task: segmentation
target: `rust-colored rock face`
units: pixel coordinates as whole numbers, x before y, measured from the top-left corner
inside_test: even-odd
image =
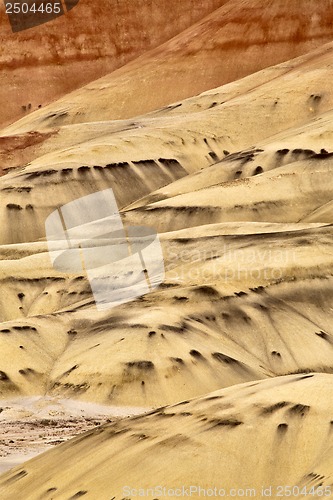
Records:
[[[89,0],[80,0],[77,6],[68,13],[48,23],[17,33],[13,33],[2,2],[0,6],[0,38],[1,42],[0,61],[0,104],[1,110],[0,125],[7,124],[81,86],[110,72],[146,51],[164,42],[190,26],[226,2],[226,0],[207,0],[200,2],[193,0],[170,0],[100,0],[96,2]]]
[[[333,39],[333,0],[275,0],[263,2],[259,0],[231,0],[180,34],[101,79],[90,84],[31,116],[28,120],[19,122],[4,132],[12,134],[35,130],[45,130],[51,126],[49,117],[56,113],[61,114],[61,125],[91,121],[122,119],[140,115],[177,101],[241,78],[255,72],[306,53]],[[82,67],[75,59],[69,70],[75,79],[82,77]],[[105,59],[87,60],[85,72]],[[120,42],[123,47],[125,33],[132,33],[122,24]],[[144,45],[141,32],[136,45],[142,50]],[[133,37],[129,35],[129,45],[133,55]],[[163,8],[157,17],[163,26]],[[76,74],[75,67],[81,68]],[[44,86],[38,93],[43,92]],[[65,110],[66,116],[61,113]]]

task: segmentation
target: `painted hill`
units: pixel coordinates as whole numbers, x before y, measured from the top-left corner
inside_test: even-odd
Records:
[[[160,111],[156,117],[142,117],[134,127],[122,127],[126,124],[98,124],[86,133],[94,135],[105,125],[105,135],[41,157],[26,167],[1,177],[2,243],[1,277],[4,294],[0,309],[3,319],[1,342],[8,355],[2,363],[2,393],[30,395],[42,392],[113,404],[146,406],[166,404],[238,383],[306,370],[331,371],[331,279],[332,274],[331,185],[331,163],[332,105],[329,90],[331,44],[313,53],[288,63],[293,67],[286,76],[281,65],[276,68],[277,77],[265,80],[267,69],[245,80],[264,82],[245,92],[246,82],[242,82],[243,93],[221,105],[211,106],[218,95],[237,93],[238,82],[185,101],[176,109]],[[113,187],[125,224],[153,226],[160,234],[166,269],[166,282],[150,295],[105,313],[97,312],[86,277],[82,275],[64,275],[52,269],[45,243],[36,241],[45,237],[44,220],[59,205],[106,187]],[[244,144],[251,138],[258,140],[253,147],[231,154],[223,148]],[[44,344],[51,326],[54,333],[51,342]],[[197,110],[181,114],[180,109],[191,110],[197,101]],[[240,128],[239,117],[242,109],[244,117]],[[292,109],[287,97],[294,95]]]
[[[333,4],[332,0],[282,0],[270,0],[263,5],[260,0],[231,0],[205,18],[165,44],[145,54],[131,63],[46,107],[5,130],[2,135],[19,133],[35,130],[39,131],[74,123],[127,118],[142,114],[179,100],[232,81],[264,68],[296,57],[332,40],[333,30]]]
[[[330,86],[333,71],[332,58],[333,44],[328,44],[310,54],[255,74],[241,80],[179,103],[178,108],[168,108],[134,121],[92,123],[64,127],[59,133],[43,136],[44,142],[39,142],[26,154],[36,158],[27,166],[9,173],[0,180],[0,218],[2,225],[0,240],[3,244],[34,241],[45,236],[44,221],[59,203],[65,203],[74,197],[110,187],[114,189],[119,208],[123,208],[152,193],[152,197],[145,198],[147,206],[143,214],[128,212],[127,217],[153,222],[155,215],[165,209],[165,214],[174,214],[171,227],[167,226],[168,217],[158,218],[157,225],[162,231],[186,227],[187,222],[176,224],[179,218],[187,218],[187,212],[176,208],[198,203],[201,198],[210,199],[202,189],[197,197],[185,192],[205,187],[207,192],[215,194],[222,204],[227,202],[219,196],[219,192],[238,193],[243,198],[248,183],[257,187],[257,198],[253,202],[260,202],[262,197],[272,197],[271,191],[261,192],[261,186],[273,176],[283,192],[290,176],[279,177],[280,173],[287,173],[289,162],[298,169],[293,176],[296,193],[292,196],[299,196],[298,180],[305,165],[318,165],[323,170],[315,174],[312,168],[307,169],[303,177],[323,179],[312,190],[312,205],[300,205],[297,213],[285,211],[289,218],[283,220],[278,206],[275,211],[275,219],[265,211],[259,220],[269,222],[297,222],[297,217],[306,217],[310,211],[318,208],[317,195],[326,190],[323,200],[330,201],[330,175],[327,166],[331,163],[330,120],[333,102]],[[217,202],[213,222],[243,220],[258,221],[259,215],[250,210],[250,215],[241,214],[240,209],[233,211],[233,204],[240,205],[231,194],[229,209],[222,210],[223,219],[219,219]],[[255,177],[244,183],[244,178],[268,169],[268,165],[281,167],[281,172],[276,169],[263,176]],[[170,193],[182,195],[163,202],[164,191],[155,191],[166,186]],[[215,163],[206,177],[204,173],[186,178],[187,174],[192,174]],[[243,183],[229,184],[214,187],[214,183],[231,181],[243,176]],[[306,122],[313,132],[309,139],[301,139]],[[211,217],[211,207],[201,213],[200,224],[208,222],[203,216]],[[271,159],[263,162],[264,148],[272,148]],[[282,132],[289,138],[281,140],[271,137]],[[184,181],[173,188],[169,183],[184,177]],[[16,224],[14,229],[11,220],[14,216]],[[291,105],[290,98],[292,92],[294,98]],[[324,135],[320,126],[327,130]],[[273,140],[273,146],[266,145]],[[192,225],[198,223],[197,217]]]
[[[333,271],[332,192],[333,146],[332,41],[290,60],[292,50],[305,50],[330,39],[331,2],[267,2],[267,12],[256,0],[231,1],[226,4],[182,34],[117,71],[8,127],[0,137],[2,169],[0,180],[0,394],[5,408],[2,418],[16,411],[5,403],[11,399],[46,402],[67,400],[69,407],[77,405],[77,414],[89,403],[117,407],[118,415],[133,414],[133,407],[147,414],[101,425],[0,476],[0,498],[6,500],[50,498],[128,499],[139,495],[122,488],[152,488],[155,482],[170,488],[200,483],[202,489],[221,484],[226,490],[251,488],[251,497],[261,498],[261,487],[272,486],[271,499],[290,495],[278,485],[293,487],[293,497],[332,496],[332,427]],[[108,310],[98,311],[85,269],[65,273],[53,268],[45,239],[45,219],[66,202],[112,187],[124,226],[146,226],[159,232],[166,278],[153,292]],[[212,75],[237,76],[235,61],[244,60],[245,77],[212,89]],[[74,226],[88,241],[92,252],[105,245],[105,238],[92,239],[91,225]],[[274,52],[280,63],[251,74]],[[160,105],[166,99],[165,106],[135,118],[125,118],[124,109],[129,116]],[[82,208],[76,207],[71,215],[77,220]],[[114,283],[119,276],[117,268],[112,275]],[[162,498],[162,493],[154,491],[153,498]],[[169,74],[175,79],[171,90]],[[138,275],[148,271],[141,266]]]
[[[83,497],[88,499],[133,498],[146,490],[157,497],[164,492],[156,489],[160,484],[175,498],[179,488],[201,487],[201,491],[192,489],[192,498],[199,499],[205,489],[210,492],[216,487],[240,498],[246,490],[254,498],[261,498],[263,486],[275,499],[293,490],[295,498],[311,499],[315,493],[324,497],[331,497],[332,445],[333,375],[305,374],[246,384],[211,393],[199,398],[158,409],[147,415],[125,419],[119,422],[98,427],[79,436],[2,475],[0,479],[1,495],[7,500],[15,500],[23,490],[27,500],[38,498],[71,499]]]
[[[0,101],[1,109],[0,126],[14,121],[49,103],[75,89],[118,68],[148,50],[155,47],[173,37],[223,4],[227,0],[207,0],[199,4],[191,0],[178,1],[150,0],[143,2],[139,0],[123,0],[119,2],[107,0],[92,3],[87,0],[80,0],[76,7],[67,14],[58,18],[53,21],[22,32],[12,33],[9,21],[4,11],[4,2],[0,6],[1,54],[0,59]]]

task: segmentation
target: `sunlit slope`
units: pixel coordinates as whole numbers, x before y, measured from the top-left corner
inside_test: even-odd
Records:
[[[329,90],[330,83],[332,46],[328,45],[310,56],[293,62],[294,68],[290,73],[273,79],[218,106],[213,106],[218,90],[197,98],[199,103],[205,102],[201,112],[183,113],[178,110],[165,110],[156,117],[143,118],[132,124],[86,124],[87,131],[66,128],[66,148],[45,154],[22,169],[13,171],[0,179],[0,218],[2,225],[1,243],[5,244],[36,240],[45,236],[44,220],[56,207],[77,197],[109,187],[113,187],[120,209],[152,193],[155,197],[147,199],[145,210],[132,216],[153,225],[158,211],[158,228],[163,231],[212,222],[247,220],[252,221],[295,222],[310,215],[330,200],[331,166],[330,131],[332,100]],[[155,191],[179,179],[222,160],[221,164],[211,168],[214,173],[204,178],[201,191],[195,197],[188,191],[200,189],[200,177],[173,192],[172,200],[158,202],[164,195]],[[189,222],[188,209],[197,204],[210,209],[212,216],[204,209]],[[263,172],[261,176],[229,185],[224,182]],[[288,209],[288,196],[297,200],[298,205],[296,211]],[[329,209],[325,216],[319,215],[310,221],[329,222]],[[237,82],[219,92],[236,92]],[[194,98],[184,102],[185,110],[194,105]],[[308,183],[303,193],[299,192],[298,182]],[[234,208],[244,196],[245,207]],[[247,147],[247,152],[232,156],[228,153],[241,151]],[[248,78],[261,80],[263,75],[259,73]],[[78,145],[70,144],[76,137],[81,141]],[[273,183],[278,188],[271,194],[270,187]],[[257,215],[255,203],[262,203]],[[222,185],[209,187],[211,181]],[[263,208],[268,202],[272,204],[269,209]],[[307,130],[313,124],[312,136]],[[220,193],[225,193],[227,198],[221,198]],[[268,172],[269,168],[280,166],[272,171]],[[294,100],[290,106],[290,93]],[[286,148],[287,141],[292,148]],[[264,153],[256,159],[257,153]],[[228,170],[227,175],[219,175]]]
[[[0,60],[0,100],[1,108],[0,125],[2,126],[29,115],[35,110],[96,79],[111,72],[151,49],[170,39],[224,4],[228,0],[209,0],[199,3],[192,0],[184,0],[184,2],[159,0],[155,1],[126,0],[119,2],[104,0],[92,3],[87,0],[80,0],[70,12],[50,22],[20,32],[12,33],[9,20],[5,12],[5,3],[0,4],[1,51]]]
[[[142,114],[160,107],[243,77],[267,67],[293,58],[306,53],[332,40],[332,28],[333,4],[331,0],[271,0],[263,3],[259,0],[230,0],[217,10],[173,39],[107,76],[100,79],[21,120],[6,130],[7,134],[19,133],[31,130],[43,130],[67,124],[103,120],[128,118]],[[173,9],[172,3],[168,8]]]
[[[1,324],[0,343],[7,354],[1,363],[0,368],[4,375],[0,383],[1,394],[15,393],[23,395],[45,391],[49,394],[96,401],[107,404],[144,406],[148,407],[166,404],[238,383],[311,369],[315,371],[331,372],[332,346],[332,233],[331,226],[234,223],[205,226],[161,235],[166,273],[165,282],[155,292],[101,314],[97,310],[85,275],[62,275],[51,269],[48,255],[35,245],[7,247],[0,265],[2,294],[1,313],[5,321]],[[48,327],[52,332],[52,354],[45,343]],[[31,372],[40,374],[37,384],[25,376]],[[60,322],[55,331],[54,321]]]
[[[78,498],[82,496],[88,499],[120,499],[130,494],[124,489],[153,488],[161,484],[173,489],[197,485],[205,489],[217,485],[229,492],[239,489],[250,491],[253,498],[260,498],[263,486],[272,486],[276,499],[283,490],[278,490],[279,486],[296,486],[294,498],[313,498],[313,490],[330,492],[333,463],[331,451],[332,445],[333,375],[310,373],[245,384],[208,394],[200,398],[159,409],[147,415],[127,419],[89,431],[0,476],[2,497],[7,500],[16,500],[23,490],[27,500],[33,500],[41,497],[59,499]],[[193,490],[192,498],[201,498],[200,492]]]
[[[264,70],[232,83],[209,91],[197,96],[177,103],[133,120],[111,121],[100,121],[98,109],[92,122],[67,126],[57,123],[57,114],[52,118],[54,127],[42,132],[21,132],[17,135],[9,130],[3,131],[4,136],[0,138],[1,146],[1,165],[4,171],[13,166],[22,166],[36,158],[47,155],[53,152],[58,156],[61,150],[68,149],[79,153],[81,145],[92,140],[100,140],[115,134],[127,135],[141,132],[146,135],[153,128],[172,129],[198,127],[200,123],[209,131],[214,126],[217,134],[224,138],[225,150],[233,152],[292,127],[303,125],[307,122],[311,122],[325,112],[332,109],[332,99],[330,91],[330,82],[332,70],[332,44],[328,44],[307,55]],[[35,126],[29,120],[28,128]],[[290,101],[291,91],[293,95],[292,105]],[[52,155],[46,159],[52,162]],[[42,129],[46,121],[41,121]]]

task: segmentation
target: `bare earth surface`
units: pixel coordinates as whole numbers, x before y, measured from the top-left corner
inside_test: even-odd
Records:
[[[141,408],[103,406],[92,403],[79,403],[75,401],[46,397],[25,397],[1,401],[0,414],[0,473],[4,472],[21,463],[73,437],[97,426],[115,421],[128,416],[141,414],[149,410]]]

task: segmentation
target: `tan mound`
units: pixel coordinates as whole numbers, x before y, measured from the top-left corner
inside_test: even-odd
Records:
[[[1,363],[0,393],[23,395],[46,393],[116,405],[155,406],[170,403],[234,384],[309,369],[330,372],[332,355],[332,227],[292,225],[239,224],[213,225],[161,235],[167,279],[155,292],[103,313],[97,311],[85,276],[63,276],[50,268],[50,262],[42,247],[34,245],[3,247],[3,259],[0,264],[2,294],[1,313],[6,321],[0,326],[1,351],[6,353]],[[52,329],[52,336],[47,336],[48,329]]]
[[[40,135],[32,135],[34,160],[27,166],[13,171],[0,179],[0,219],[2,227],[0,238],[0,277],[3,293],[0,303],[2,319],[0,340],[7,355],[1,363],[0,393],[25,395],[45,393],[113,404],[145,406],[168,404],[227,386],[302,370],[331,371],[332,347],[331,307],[332,287],[332,153],[331,146],[333,101],[330,89],[332,72],[332,43],[310,54],[185,101],[173,107],[139,118],[134,122],[100,122],[65,126],[39,143]],[[151,226],[160,233],[166,273],[165,282],[152,293],[104,313],[97,312],[86,275],[64,275],[52,269],[45,242],[45,218],[59,206],[81,196],[109,187],[113,188],[125,224]],[[56,325],[50,348],[44,346],[47,328],[53,328],[53,320]],[[37,384],[31,373],[39,373]]]
[[[134,120],[98,122],[73,125],[42,133],[31,133],[1,138],[6,148],[1,157],[1,164],[6,169],[11,166],[22,166],[28,161],[39,167],[70,160],[82,158],[85,163],[91,156],[91,162],[99,159],[101,146],[107,149],[108,161],[111,153],[110,146],[116,146],[112,153],[117,160],[119,149],[132,156],[134,151],[156,151],[160,155],[167,150],[170,158],[177,154],[176,158],[187,157],[186,162],[200,168],[223,158],[227,154],[256,144],[284,131],[284,136],[278,139],[286,141],[290,127],[311,127],[313,121],[332,108],[333,103],[330,87],[332,72],[332,58],[333,44],[328,44],[313,52],[291,61],[262,71],[244,79],[213,90]],[[319,142],[325,144],[325,136],[330,146],[329,135],[317,132],[317,137],[323,134]],[[319,145],[318,140],[314,141],[306,130],[302,130],[302,135],[306,134],[317,149]],[[322,127],[326,127],[331,116],[323,118]],[[197,164],[197,155],[206,156]],[[24,150],[17,146],[24,143]],[[291,92],[293,96],[292,106],[290,102]],[[297,144],[299,138],[295,137],[293,141]],[[305,143],[303,148],[310,148]]]
[[[330,137],[318,128],[317,137],[323,134],[319,141],[314,135],[305,140],[296,137],[304,131],[286,129],[310,121],[333,106],[330,90],[332,43],[307,56],[293,61],[290,73],[268,81],[220,106],[211,106],[217,93],[236,92],[237,82],[197,98],[205,103],[201,112],[179,114],[166,110],[157,118],[148,117],[126,127],[124,123],[112,133],[112,123],[86,125],[88,131],[68,128],[60,141],[65,149],[42,156],[23,169],[14,171],[1,179],[0,219],[3,227],[0,239],[3,244],[37,240],[45,236],[44,221],[55,207],[72,199],[108,187],[113,187],[120,208],[130,204],[181,177],[217,162],[226,156],[226,167],[232,174],[218,180],[222,182],[243,175],[238,164],[254,165],[243,170],[246,176],[261,172],[266,166],[257,163],[252,150],[247,153],[228,158],[228,153],[256,143],[255,153],[268,148],[270,134],[284,133],[283,138],[274,138],[272,148],[276,149],[274,163],[281,168],[245,182],[208,188],[199,192],[197,197],[189,193],[171,200],[153,203],[134,217],[153,225],[158,213],[157,227],[164,232],[175,229],[214,222],[244,220],[255,221],[294,222],[307,217],[330,199]],[[286,197],[304,200],[292,214],[288,208],[289,199],[280,213],[280,207]],[[298,183],[315,177],[319,179],[313,189],[310,185],[300,194]],[[295,148],[286,156],[283,152],[287,141],[307,147]],[[265,187],[274,180],[277,189],[272,195]],[[253,84],[262,80],[263,74],[249,76]],[[197,204],[203,208],[198,217],[190,208]],[[325,131],[332,118],[331,114],[326,114]],[[328,215],[321,220],[317,217],[312,221],[331,222]],[[292,161],[296,168],[291,173],[287,163]],[[244,207],[234,208],[244,196]],[[194,98],[184,103],[185,108],[194,104]],[[272,197],[281,198],[274,209]],[[165,197],[157,192],[153,201]],[[294,191],[284,193],[289,183]],[[225,202],[219,195],[223,192],[227,195]],[[290,92],[293,92],[293,103],[290,107]],[[257,216],[255,203],[261,203]],[[233,162],[238,159],[237,170],[233,168]],[[238,121],[239,112],[243,115],[242,123]],[[321,154],[324,144],[328,153]],[[162,212],[167,216],[159,219]],[[282,66],[275,68],[280,73]],[[193,190],[198,189],[199,185],[194,185]],[[177,194],[184,191],[175,189]],[[303,157],[303,162],[295,163]],[[207,179],[217,179],[208,175]],[[225,203],[225,211],[220,205]],[[263,147],[259,143],[265,140]]]
[[[159,498],[163,493],[155,488],[163,484],[173,499],[177,497],[178,488],[202,487],[202,491],[223,488],[228,495],[243,497],[246,490],[254,498],[262,498],[262,487],[272,487],[271,498],[288,497],[287,484],[294,498],[313,498],[313,494],[331,496],[332,447],[333,375],[308,374],[283,377],[268,381],[246,384],[212,393],[200,398],[157,410],[147,415],[128,419],[89,431],[26,463],[1,476],[2,499],[16,500],[23,490],[27,500],[39,498],[72,499],[84,496],[89,499],[132,498],[144,494]],[[192,490],[192,498],[202,498],[198,490]]]
[[[286,0],[271,0],[263,5],[260,0],[231,0],[213,13],[175,38],[108,76],[95,82],[22,120],[6,130],[6,134],[20,133],[32,130],[41,130],[67,124],[100,120],[121,119],[138,115],[245,76],[266,67],[296,57],[332,40],[333,0]],[[165,4],[166,8],[172,10],[173,5]]]
[[[236,180],[255,176],[274,169],[288,166],[288,170],[292,170],[294,167],[298,168],[297,162],[307,160],[309,166],[320,165],[322,161],[332,159],[333,117],[333,112],[329,111],[322,114],[300,126],[289,128],[261,142],[256,146],[228,155],[222,160],[191,175],[174,182],[135,202],[129,208],[136,208],[147,205],[154,201],[161,201],[180,194],[190,193],[201,189]]]
[[[118,68],[148,50],[168,40],[225,3],[226,0],[206,0],[200,3],[190,0],[181,2],[160,0],[156,2],[149,1],[127,0],[119,2],[107,0],[92,3],[85,0],[80,0],[77,6],[66,15],[60,17],[49,23],[24,31],[13,34],[2,3],[0,7],[1,17],[0,25],[1,29],[0,86],[0,98],[1,110],[0,127],[22,117],[79,87]]]
[[[212,223],[241,221],[276,222],[286,222],[295,223],[301,221],[306,221],[328,223],[332,221],[332,207],[330,203],[332,195],[332,176],[333,158],[321,160],[316,159],[294,162],[291,169],[288,165],[278,169],[250,178],[218,184],[164,200],[155,202],[136,210],[125,212],[124,219],[127,223],[138,225],[142,224],[154,227],[161,232],[165,232]]]

